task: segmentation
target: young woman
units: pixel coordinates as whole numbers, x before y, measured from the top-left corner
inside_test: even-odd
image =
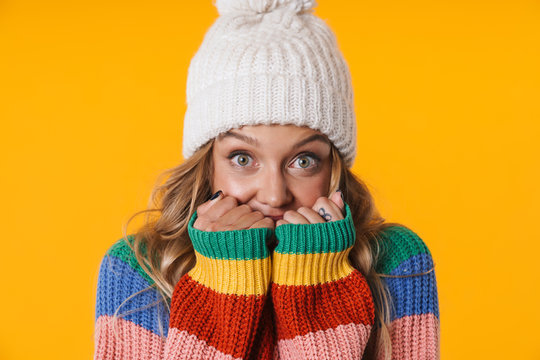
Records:
[[[429,250],[415,232],[400,224],[386,222],[377,212],[367,188],[350,170],[356,153],[356,131],[350,75],[330,29],[312,13],[312,0],[219,0],[215,2],[220,14],[190,65],[187,87],[188,107],[184,122],[183,153],[186,161],[165,173],[165,181],[154,188],[148,210],[134,214],[146,213],[146,223],[135,234],[125,234],[107,252],[100,266],[96,310],[95,359],[435,359],[439,357],[439,317],[434,266]]]

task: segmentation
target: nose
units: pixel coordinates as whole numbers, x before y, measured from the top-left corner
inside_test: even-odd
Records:
[[[270,207],[275,208],[282,208],[292,200],[292,194],[288,187],[287,180],[281,170],[277,168],[269,168],[265,171],[262,171],[258,180],[259,185],[257,195],[257,201]]]

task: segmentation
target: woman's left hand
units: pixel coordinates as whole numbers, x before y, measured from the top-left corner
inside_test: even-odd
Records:
[[[289,210],[284,213],[283,218],[276,222],[276,227],[285,224],[308,224],[329,222],[343,219],[344,203],[341,197],[341,193],[337,191],[329,197],[319,197],[316,201],[312,208],[301,207],[296,210]]]

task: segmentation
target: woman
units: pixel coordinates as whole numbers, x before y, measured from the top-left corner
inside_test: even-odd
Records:
[[[101,264],[96,307],[95,359],[270,359],[358,359],[362,358],[434,359],[439,357],[439,320],[436,283],[431,255],[422,240],[411,230],[399,224],[385,222],[376,211],[366,186],[350,172],[356,149],[356,130],[350,74],[330,29],[311,12],[314,2],[297,0],[217,0],[219,15],[190,64],[187,87],[188,106],[184,122],[183,151],[185,162],[165,173],[167,180],[153,191],[144,227],[116,242],[108,251]]]

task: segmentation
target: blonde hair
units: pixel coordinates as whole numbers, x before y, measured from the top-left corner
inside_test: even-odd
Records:
[[[179,279],[195,265],[195,255],[187,230],[188,222],[198,206],[207,201],[211,194],[212,189],[213,167],[212,152],[214,140],[212,139],[189,158],[179,165],[162,173],[151,193],[147,209],[134,213],[123,226],[123,233],[126,244],[131,248],[139,265],[155,283],[125,300],[119,307],[112,318],[116,318],[119,309],[127,301],[141,292],[156,288],[162,299],[156,303],[163,303],[170,310],[168,302],[172,296],[174,288]],[[379,358],[379,354],[384,354],[385,360],[391,357],[391,341],[388,326],[390,322],[390,297],[382,279],[384,275],[376,273],[375,269],[380,253],[380,243],[383,239],[379,235],[385,228],[402,224],[386,223],[375,208],[374,201],[365,184],[348,169],[337,149],[331,145],[331,177],[328,195],[341,188],[346,203],[350,206],[356,231],[356,241],[349,255],[351,265],[364,275],[372,292],[375,305],[375,324],[364,357],[366,359]],[[128,240],[127,228],[132,219],[141,214],[145,214],[145,220],[142,226],[133,234],[132,241]]]

